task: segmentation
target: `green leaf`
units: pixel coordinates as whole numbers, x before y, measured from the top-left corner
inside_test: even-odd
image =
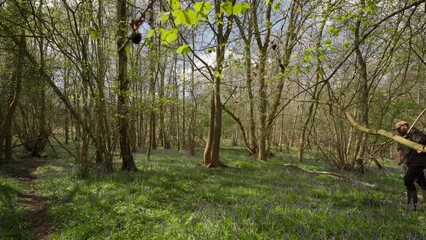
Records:
[[[317,58],[321,61],[325,60],[325,55],[321,55]]]
[[[206,3],[202,2],[196,2],[193,7],[195,11],[196,10],[197,12],[201,12],[204,7],[204,4]]]
[[[91,40],[94,40],[98,38],[97,34],[95,33],[90,33],[90,35],[89,35]]]
[[[177,33],[177,29],[174,29],[171,33],[167,35],[166,39],[166,43],[171,43],[176,40],[178,36]]]
[[[190,51],[189,45],[182,45],[184,46],[180,46],[177,50],[176,52],[182,54],[188,54]]]
[[[235,4],[233,8],[233,14],[244,14],[250,9],[250,5],[249,3],[245,3],[241,2],[236,4]]]
[[[301,73],[301,70],[299,65],[296,65],[294,68],[294,72],[299,73]]]
[[[193,26],[193,25],[197,24],[198,20],[197,15],[195,12],[195,11],[189,9],[185,9],[187,10],[184,10],[185,21],[185,25],[189,26]]]
[[[220,72],[216,71],[215,70],[215,75],[216,77],[221,79],[222,78],[222,74]]]
[[[242,3],[238,3],[234,5],[233,8],[233,14],[239,14],[243,13],[243,5]]]
[[[232,15],[233,13],[233,7],[231,2],[222,2],[221,7],[221,12],[227,13],[228,15]]]
[[[328,39],[328,40],[325,41],[325,45],[328,47],[331,47],[332,45],[332,41]]]
[[[208,50],[207,51],[210,53],[215,52],[215,48],[214,47],[210,47],[206,49]]]
[[[154,37],[155,31],[156,30],[152,29],[150,30],[149,30],[146,36],[147,38],[151,38],[153,35]]]
[[[160,12],[158,17],[159,21],[166,21],[168,20],[170,16],[170,12]]]
[[[126,51],[124,52],[128,52],[126,53],[130,52],[131,48],[131,44],[127,44],[129,45],[126,45],[124,49]]]
[[[273,5],[273,9],[275,12],[279,10],[280,8],[281,3],[280,5],[280,3],[276,3]]]
[[[173,10],[176,10],[180,8],[180,2],[177,0],[170,0],[170,1],[169,3]]]
[[[180,24],[188,26],[192,26],[196,24],[198,21],[197,15],[194,10],[187,9],[183,11],[181,10],[175,10],[173,13],[173,15],[175,19],[174,21],[176,25],[180,25]]]
[[[212,5],[210,3],[206,2],[197,2],[195,3],[193,8],[198,12],[206,14],[207,14],[209,10],[210,12],[212,9]]]
[[[210,3],[206,2],[196,2],[193,7],[198,16],[198,20],[206,20],[208,12],[212,10],[212,5]]]
[[[303,62],[310,62],[313,58],[313,56],[311,55],[306,55],[305,57],[304,55]]]
[[[328,29],[328,32],[334,36],[338,36],[340,34],[341,30],[341,28],[337,27],[332,27]]]
[[[305,54],[308,54],[312,52],[313,50],[313,48],[308,48],[305,50]]]
[[[159,30],[161,35],[160,36],[161,41],[166,44],[169,44],[176,40],[178,36],[177,35],[177,29],[172,29],[172,31],[169,31],[165,29],[160,28]]]
[[[174,10],[172,14],[174,18],[174,23],[177,25],[184,24],[185,22],[185,16],[183,11],[181,10]]]
[[[311,70],[310,66],[307,66],[304,68],[306,73],[310,73],[310,68]]]

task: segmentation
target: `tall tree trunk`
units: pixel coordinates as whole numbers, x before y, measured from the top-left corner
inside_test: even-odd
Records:
[[[110,135],[110,130],[107,106],[106,103],[104,85],[106,70],[105,56],[104,49],[103,38],[96,38],[97,64],[97,69],[96,78],[95,78],[97,87],[96,116],[97,126],[98,132],[96,136],[98,144],[96,149],[97,153],[97,158],[96,162],[103,162],[106,172],[113,172],[113,155],[114,137]],[[97,24],[100,29],[96,29],[101,33],[102,37],[104,32],[102,27],[104,6],[103,5],[103,0],[99,0],[98,3],[97,20]]]
[[[204,154],[204,165],[207,167],[226,167],[226,165],[221,162],[219,154],[222,128],[222,111],[220,95],[220,90],[225,53],[226,46],[232,27],[232,18],[230,19],[226,28],[224,26],[223,12],[221,12],[221,5],[222,1],[218,0],[214,0],[214,5],[216,16],[218,17],[216,39],[217,37],[216,58],[215,76],[213,78],[213,87],[211,103],[210,122],[208,140]],[[232,2],[235,3],[235,0]]]
[[[132,152],[130,143],[129,134],[128,94],[130,82],[127,75],[127,53],[125,50],[125,45],[127,41],[127,11],[126,0],[117,0],[117,13],[119,24],[117,34],[118,39],[117,43],[118,53],[118,83],[119,87],[118,96],[118,104],[117,108],[118,114],[118,119],[117,121],[120,138],[120,146],[122,161],[121,171],[137,171]]]
[[[38,83],[39,85],[40,92],[39,93],[39,108],[40,114],[38,134],[35,146],[34,145],[32,154],[33,156],[40,155],[40,152],[43,151],[47,143],[50,134],[47,126],[46,113],[46,101],[45,96],[46,98],[45,82],[43,81]],[[40,51],[40,55],[41,71],[42,73],[44,70],[45,63],[44,58],[45,53],[44,50],[44,43],[43,39],[40,39],[39,47]]]
[[[359,92],[360,114],[360,123],[367,127],[369,120],[369,89],[368,78],[367,65],[360,48],[360,37],[361,19],[356,21],[355,36],[355,41],[357,60],[358,64],[360,68],[360,85]],[[363,157],[366,149],[367,141],[367,134],[363,132],[359,132],[357,135],[356,149],[354,162],[361,167],[363,166]],[[365,1],[361,0],[361,5],[365,7]]]
[[[246,79],[246,86],[249,105],[249,134],[248,132],[249,144],[246,139],[247,138],[244,129],[241,123],[240,126],[242,130],[244,140],[246,144],[246,147],[251,155],[254,156],[258,153],[258,148],[256,132],[256,124],[254,111],[255,107],[255,103],[253,91],[253,79],[258,73],[256,67],[253,71],[252,62],[251,47],[253,35],[253,19],[249,17],[247,20],[248,22],[247,33],[245,30],[246,28],[244,23],[238,18],[236,18],[236,22],[241,34],[240,34],[244,42],[244,47],[245,57],[244,62],[246,73],[245,71]],[[252,11],[256,11],[256,6],[252,5]]]
[[[162,145],[164,149],[170,149],[171,147],[169,139],[169,133],[166,129],[165,117],[166,111],[166,105],[163,100],[165,97],[165,78],[166,64],[160,64],[163,66],[159,66],[160,75],[159,82],[159,97],[160,101],[159,102],[159,115],[160,125],[159,129],[160,133],[159,134],[161,142]]]
[[[182,124],[182,134],[181,136],[182,148],[186,149],[188,145],[187,143],[186,134],[186,112],[187,114],[186,107],[186,93],[185,95],[186,89],[186,62],[184,57],[183,62],[183,73],[182,92],[182,116],[181,120]],[[176,99],[178,99],[178,92],[176,92]],[[194,74],[194,72],[190,73],[193,74]]]
[[[190,109],[190,114],[188,114],[188,123],[189,127],[187,129],[187,133],[188,137],[186,143],[187,141],[187,147],[191,156],[195,155],[196,139],[196,127],[197,111],[198,105],[196,99],[194,95],[192,95],[192,104],[188,104],[188,108]],[[195,87],[195,68],[194,64],[191,64],[191,72],[190,91],[193,92]],[[187,109],[187,105],[183,103],[184,110],[185,109]],[[193,54],[192,57],[192,62],[194,62],[195,58]],[[195,41],[193,41],[193,47],[195,50]],[[194,40],[194,36],[193,34],[193,38]],[[182,122],[186,122],[186,120]]]
[[[271,26],[267,26],[263,40],[259,32],[259,28],[256,21],[254,25],[254,29],[257,33],[255,36],[258,47],[260,51],[260,56],[258,68],[259,88],[259,112],[260,134],[259,140],[258,159],[259,160],[263,161],[267,159],[268,151],[268,145],[267,141],[269,134],[270,129],[267,121],[268,107],[266,76],[267,52],[269,47],[271,30]],[[267,4],[266,17],[265,22],[270,22],[273,1],[272,0]],[[253,13],[253,18],[257,20],[257,16],[256,7]],[[256,0],[252,3],[257,6],[258,3]]]
[[[156,120],[157,119],[155,110],[156,106],[156,70],[157,72],[156,66],[159,59],[157,52],[157,45],[160,43],[155,44],[156,42],[152,36],[151,41],[154,43],[151,48],[150,46],[149,53],[149,103],[151,107],[150,116],[150,129],[149,142],[150,140],[149,149],[149,153],[151,149],[157,149],[157,145]],[[154,23],[152,19],[149,22],[151,29],[154,29]]]
[[[168,123],[170,127],[170,133],[172,137],[172,138],[176,138],[175,145],[176,143],[176,149],[180,151],[180,137],[179,133],[180,125],[181,125],[179,117],[178,118],[179,112],[179,108],[178,104],[172,104],[170,107],[170,117]],[[177,54],[176,52],[173,56],[173,62],[170,69],[169,76],[169,82],[168,84],[173,87],[171,95],[176,99],[179,99],[179,88],[176,75],[177,75]]]
[[[18,104],[21,92],[22,81],[23,75],[23,66],[25,66],[25,59],[24,57],[26,49],[26,42],[25,33],[23,32],[19,39],[16,67],[13,73],[12,79],[15,83],[13,96],[11,94],[10,104],[9,104],[4,118],[0,127],[0,160],[1,162],[4,155],[4,162],[13,161],[12,150],[12,127],[13,117],[16,111]]]
[[[173,112],[171,120],[175,122],[177,124],[173,124],[175,129],[174,130],[176,138],[176,149],[179,150],[182,148],[184,149],[185,147],[183,140],[181,136],[184,136],[185,134],[184,132],[180,132],[180,125],[182,125],[182,129],[185,129],[184,123],[185,122],[181,121],[179,107],[178,105],[174,105],[173,108],[172,112]],[[179,92],[180,90],[178,86],[177,71],[177,56],[175,53],[174,57],[174,61],[172,69],[174,69],[172,75],[172,79],[174,87],[175,86],[173,90],[173,95],[175,99],[179,99]],[[183,64],[185,67],[185,60]],[[181,112],[184,113],[184,111]]]
[[[210,108],[209,123],[209,127],[207,140],[204,152],[204,165],[207,167],[209,167],[212,162],[212,151],[214,132],[214,122],[215,116],[214,99],[214,95],[212,92],[210,103]]]
[[[47,126],[46,113],[46,85],[44,80],[42,81],[38,81],[39,91],[38,103],[39,105],[39,124],[38,135],[36,139],[35,143],[33,147],[32,154],[34,156],[39,156],[41,151],[43,151],[47,144],[50,133]],[[39,41],[40,63],[40,76],[43,77],[42,73],[44,72],[45,64],[45,59],[44,40],[42,37]],[[40,9],[43,4],[43,1],[40,1]]]

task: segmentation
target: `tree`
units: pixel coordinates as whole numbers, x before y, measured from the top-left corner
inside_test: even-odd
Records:
[[[221,162],[219,156],[222,126],[222,116],[221,91],[221,81],[223,77],[222,73],[224,65],[226,46],[232,30],[233,22],[233,18],[231,15],[228,19],[227,25],[225,27],[225,13],[222,9],[222,0],[214,0],[214,9],[216,17],[216,43],[215,52],[216,58],[215,73],[212,85],[212,92],[210,104],[210,114],[208,138],[204,152],[204,165],[207,167],[225,167],[226,165]],[[228,3],[232,9],[236,1],[234,0]],[[233,14],[230,10],[228,13]]]
[[[125,48],[127,41],[127,4],[126,0],[117,0],[117,19],[119,23],[117,31],[118,67],[118,76],[117,81],[119,86],[118,93],[118,99],[117,112],[118,116],[117,125],[120,137],[120,146],[122,161],[121,171],[137,171],[133,156],[131,149],[129,134],[129,113],[128,115],[129,100],[128,95],[130,83],[127,74],[127,66],[128,62],[127,55]]]
[[[23,73],[25,64],[25,59],[26,43],[25,32],[21,30],[21,34],[19,37],[19,41],[17,45],[17,50],[15,64],[15,68],[12,74],[11,78],[11,82],[14,83],[10,92],[8,102],[8,106],[5,112],[5,116],[2,120],[0,127],[0,160],[4,159],[6,161],[13,161],[12,150],[12,123],[15,112],[16,112],[21,93],[21,89],[23,77]]]

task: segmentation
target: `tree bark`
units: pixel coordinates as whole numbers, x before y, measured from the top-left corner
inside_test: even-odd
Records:
[[[258,152],[258,148],[256,130],[257,129],[256,124],[254,111],[255,107],[253,89],[253,78],[259,73],[255,72],[258,70],[257,68],[253,69],[252,66],[252,62],[251,47],[253,35],[253,17],[249,17],[248,21],[247,32],[245,32],[245,24],[236,17],[236,22],[238,27],[240,31],[240,34],[244,42],[244,49],[245,55],[244,61],[246,80],[246,86],[249,105],[249,141],[247,138],[243,125],[237,121],[242,131],[243,136],[246,147],[251,155],[255,157]],[[256,5],[251,6],[252,11],[256,11]],[[236,120],[238,118],[233,118]]]
[[[19,43],[17,44],[18,50],[16,68],[14,72],[12,77],[15,84],[13,91],[14,92],[10,100],[11,100],[6,112],[5,116],[0,127],[0,160],[1,162],[3,157],[5,162],[13,161],[12,150],[12,125],[13,117],[16,111],[18,104],[21,92],[22,81],[23,75],[23,66],[25,66],[25,59],[24,57],[26,49],[26,40],[25,35],[23,32],[19,39]]]
[[[357,61],[360,68],[360,79],[359,96],[360,108],[359,106],[361,124],[368,127],[369,117],[369,89],[368,78],[367,65],[360,48],[361,43],[360,41],[361,19],[358,19],[356,23],[355,36],[355,40]],[[362,166],[363,158],[366,149],[367,141],[367,134],[360,132],[357,135],[357,139],[355,149],[355,156],[354,162]],[[361,0],[361,6],[365,7],[365,1]]]
[[[119,87],[118,96],[118,104],[117,108],[118,114],[118,119],[117,121],[120,138],[120,147],[122,160],[122,164],[121,171],[135,171],[139,170],[136,167],[131,149],[129,134],[128,94],[130,82],[127,75],[127,64],[128,62],[127,53],[124,46],[127,42],[127,35],[126,31],[127,27],[126,25],[127,21],[127,4],[126,0],[117,0],[117,13],[119,24],[117,34],[118,39],[117,43],[118,55],[118,83]]]
[[[216,36],[217,40],[216,55],[215,75],[213,79],[213,84],[211,104],[209,135],[208,140],[204,154],[204,165],[209,168],[214,167],[226,167],[226,165],[221,162],[219,154],[222,128],[222,112],[220,94],[220,90],[225,53],[226,45],[230,35],[233,22],[231,17],[225,29],[224,22],[223,12],[221,12],[221,0],[215,0],[214,5],[216,16],[218,17],[217,24],[217,31]],[[235,0],[231,3],[234,4]]]
[[[267,86],[266,78],[267,51],[269,47],[271,32],[271,26],[267,27],[263,40],[262,40],[257,22],[254,25],[254,29],[256,33],[255,37],[258,47],[260,51],[260,56],[258,68],[258,76],[260,84],[259,87],[259,114],[260,132],[258,154],[257,159],[264,162],[267,158],[268,152],[268,146],[269,128],[267,120],[268,112]],[[273,0],[272,0],[267,4],[266,17],[265,21],[268,23],[270,22]],[[256,22],[257,20],[257,7],[253,11],[253,17]],[[257,6],[258,3],[258,2],[254,0],[253,5]]]

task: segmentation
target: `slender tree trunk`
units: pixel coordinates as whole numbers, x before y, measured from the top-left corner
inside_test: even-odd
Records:
[[[180,150],[180,138],[179,134],[180,124],[181,124],[178,117],[179,113],[178,108],[178,104],[172,104],[170,107],[170,117],[168,123],[170,127],[170,134],[174,139],[175,137],[176,150]],[[176,52],[173,56],[173,62],[170,69],[169,76],[169,85],[173,86],[172,93],[171,92],[172,96],[176,99],[179,99],[179,88],[176,75],[177,75],[177,54]]]
[[[166,129],[165,119],[166,107],[163,100],[165,97],[165,64],[164,67],[158,66],[161,67],[161,71],[159,68],[160,73],[159,84],[159,100],[160,98],[159,105],[159,119],[160,123],[159,132],[159,137],[162,145],[164,149],[169,149],[171,148],[170,143],[168,140]]]
[[[187,146],[189,150],[189,152],[191,156],[195,155],[196,135],[196,129],[197,107],[198,109],[197,102],[194,95],[192,95],[193,100],[191,105],[187,105],[192,107],[190,107],[190,115],[189,113],[188,118],[189,126],[187,132],[188,137],[187,140]],[[192,93],[194,91],[195,83],[195,68],[194,64],[191,64],[191,82],[190,87]],[[193,54],[192,57],[192,62],[194,62],[195,58]],[[193,41],[193,47],[195,50],[195,41]],[[184,104],[186,110],[186,103],[185,105]],[[193,38],[194,40],[194,36],[193,34]]]
[[[249,101],[249,121],[250,147],[249,145],[251,155],[255,156],[258,152],[258,146],[257,142],[258,140],[256,134],[256,128],[255,113],[254,111],[255,107],[253,91],[252,84],[253,79],[251,75],[252,74],[251,67],[248,70],[247,77],[247,89]],[[251,59],[246,59],[246,68],[249,64],[251,66]],[[250,52],[250,49],[245,50]]]
[[[261,62],[259,69],[260,82],[259,91],[259,114],[260,132],[259,143],[258,156],[258,160],[264,161],[267,157],[266,145],[267,133],[268,129],[267,128],[267,121],[266,123],[267,115],[267,93],[266,95],[267,87],[265,75],[265,65],[266,60],[265,55],[261,54],[260,62]]]
[[[65,111],[64,127],[65,137],[65,144],[69,144],[70,134],[72,139],[72,133],[73,131],[71,126],[71,135],[70,132],[70,115],[68,110],[66,108]],[[63,76],[64,82],[64,96],[67,98],[69,98],[68,94],[69,80],[69,70],[67,69],[65,69],[64,74],[64,78]],[[72,127],[72,124],[71,125]]]
[[[47,144],[48,140],[50,134],[47,126],[46,113],[46,102],[45,95],[46,97],[45,82],[43,81],[38,83],[40,90],[38,100],[39,98],[39,111],[40,113],[39,118],[38,135],[34,144],[32,154],[34,156],[40,156],[40,152],[44,150]],[[44,48],[44,40],[40,38],[40,43],[39,43],[41,71],[42,73],[44,70],[45,62],[44,57],[45,53]]]
[[[267,88],[266,77],[267,51],[269,47],[270,39],[271,27],[269,26],[266,30],[263,40],[261,38],[260,34],[257,34],[256,37],[257,44],[260,50],[260,57],[258,69],[259,87],[259,111],[260,135],[259,139],[258,160],[263,161],[267,160],[268,150],[268,145],[267,140],[269,136],[269,131],[270,129],[267,122],[268,110]],[[266,17],[266,22],[270,22],[273,1],[272,0],[267,4]],[[259,28],[256,23],[255,27],[255,31],[259,33]],[[254,10],[254,18],[257,19],[257,14]]]
[[[173,108],[173,120],[177,124],[174,124],[176,128],[175,130],[176,140],[176,149],[179,150],[182,148],[184,149],[185,147],[181,136],[186,135],[184,134],[186,133],[180,131],[180,125],[182,125],[182,131],[185,129],[184,123],[181,120],[180,116],[181,114],[177,105],[176,104]],[[174,70],[172,76],[173,85],[175,86],[173,93],[174,97],[179,100],[179,90],[177,76],[177,56],[175,53],[174,58]],[[183,66],[184,64],[185,66],[185,60],[184,62]],[[184,111],[181,112],[184,113]]]
[[[207,140],[204,152],[204,165],[207,167],[209,167],[212,162],[212,151],[214,132],[214,122],[215,116],[214,99],[214,95],[212,92],[210,103],[209,127]]]
[[[368,126],[369,118],[369,87],[368,80],[367,65],[365,60],[360,49],[360,37],[361,19],[359,19],[356,24],[355,35],[355,41],[356,49],[355,49],[357,57],[357,61],[360,68],[361,77],[360,82],[359,98],[361,106],[360,107],[360,114],[361,119],[360,123],[365,126]],[[357,137],[355,159],[354,159],[357,164],[362,167],[363,165],[363,157],[366,149],[367,141],[367,134],[363,132],[357,133]],[[361,5],[363,6],[365,5],[365,1],[361,0]]]
[[[157,44],[154,43],[156,42],[152,36],[151,40],[154,44],[149,50],[149,60],[150,58],[149,67],[149,101],[151,106],[150,117],[150,133],[149,137],[150,145],[150,149],[157,149],[157,145],[156,120],[157,119],[155,110],[156,102],[156,67],[158,60],[159,62],[159,57],[157,53]],[[154,22],[149,20],[150,29],[154,29]]]
[[[1,162],[4,155],[4,162],[13,161],[12,150],[12,126],[13,118],[17,108],[21,92],[22,81],[23,75],[23,66],[25,66],[25,59],[24,57],[26,49],[26,42],[25,33],[23,32],[19,39],[16,67],[12,77],[15,84],[13,91],[14,91],[9,105],[8,106],[5,116],[0,127],[0,160]]]
[[[210,167],[214,166],[217,167],[223,167],[223,164],[221,162],[219,157],[221,136],[222,126],[222,112],[220,94],[220,84],[221,80],[220,77],[216,77],[214,82],[214,90],[213,94],[214,98],[214,109],[215,113],[214,124],[213,123],[214,127],[213,133],[214,133],[212,149],[211,156],[212,156],[212,160],[210,164]]]
[[[118,119],[117,121],[118,125],[118,129],[120,137],[120,147],[122,160],[122,164],[121,171],[137,171],[133,156],[131,149],[130,141],[129,136],[129,123],[128,102],[128,96],[129,86],[130,82],[127,75],[127,64],[128,60],[124,45],[126,44],[127,40],[126,26],[127,24],[127,4],[126,0],[117,0],[117,13],[119,24],[117,33],[118,39],[117,43],[118,53],[118,83],[119,87],[118,98]]]
[[[181,120],[182,124],[182,134],[181,136],[182,148],[186,149],[188,145],[186,137],[186,95],[185,90],[186,92],[186,62],[184,57],[183,62],[183,73],[182,92],[182,116]],[[178,98],[178,93],[176,96],[177,100]],[[193,73],[194,72],[190,73],[193,74]]]
[[[251,155],[255,157],[258,152],[258,140],[256,135],[256,131],[255,110],[255,103],[253,91],[253,78],[257,76],[258,72],[258,68],[253,69],[252,64],[251,46],[253,37],[253,16],[249,17],[245,20],[249,22],[246,24],[237,18],[236,21],[238,27],[240,31],[240,34],[244,42],[244,47],[245,57],[244,62],[246,73],[245,71],[246,79],[246,85],[249,107],[249,131],[247,137],[245,131],[242,124],[239,124],[241,129],[243,133],[243,137],[246,144],[246,147]],[[251,5],[252,12],[257,11],[257,5]],[[248,29],[246,33],[246,28]],[[250,140],[245,140],[247,138]],[[256,1],[253,2],[256,4]],[[245,25],[248,25],[247,28]]]
[[[104,46],[102,38],[97,38],[96,42],[97,44],[97,73],[95,78],[97,87],[96,115],[97,127],[99,130],[96,137],[98,142],[97,149],[97,162],[104,162],[105,170],[108,172],[113,172],[113,140],[111,140],[115,137],[111,135],[110,132],[108,113],[106,100],[105,95],[104,84],[106,72],[106,66],[105,59]],[[103,5],[103,0],[98,0],[97,22],[99,27],[98,31],[103,35],[103,29],[102,27],[104,6]]]

